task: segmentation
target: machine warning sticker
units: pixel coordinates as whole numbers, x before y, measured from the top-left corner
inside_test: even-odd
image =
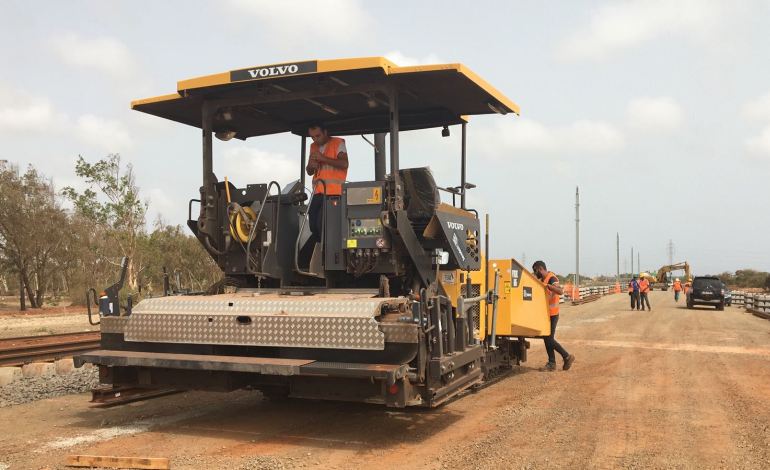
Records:
[[[513,268],[512,270],[511,268],[511,282],[514,288],[517,288],[519,285],[519,283],[521,275],[521,271],[518,269]]]
[[[443,272],[441,273],[442,279],[442,283],[447,284],[454,284],[455,282],[455,273],[453,272]]]
[[[357,248],[357,239],[347,239],[346,246],[348,248]]]
[[[317,72],[317,61],[302,62],[278,64],[267,66],[236,70],[230,72],[230,81],[232,82],[264,79],[285,76],[298,75]]]
[[[511,290],[511,283],[507,281],[504,281],[503,285],[503,289],[505,294],[510,294]]]
[[[380,204],[382,201],[381,188],[377,187],[373,188],[372,189],[372,194],[371,198],[367,198],[367,203],[370,204]]]
[[[531,301],[532,299],[532,288],[530,287],[523,287],[523,300],[526,301]]]

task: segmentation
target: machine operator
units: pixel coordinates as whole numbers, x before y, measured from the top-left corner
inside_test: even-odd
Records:
[[[326,198],[338,198],[342,193],[342,186],[346,179],[348,167],[348,156],[344,139],[330,136],[324,124],[318,123],[308,125],[308,134],[312,141],[309,158],[306,168],[307,174],[313,176],[313,194],[308,213],[308,221],[311,232],[311,236],[300,252],[300,260],[305,266],[309,265],[315,244],[321,241],[321,236],[323,228],[323,212]]]
[[[560,309],[559,304],[560,295],[563,295],[563,289],[560,287],[558,277],[552,272],[548,270],[544,261],[538,260],[533,264],[532,269],[534,273],[543,283],[547,294],[550,324],[550,334],[543,337],[548,357],[548,363],[540,370],[547,371],[552,371],[556,370],[556,365],[555,352],[559,352],[563,359],[563,370],[569,370],[575,359],[574,355],[568,353],[555,339],[556,327],[558,322]]]

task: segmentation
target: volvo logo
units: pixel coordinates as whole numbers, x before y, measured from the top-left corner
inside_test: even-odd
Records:
[[[309,61],[307,62],[302,62],[279,64],[236,70],[230,72],[230,78],[231,82],[256,80],[287,76],[317,72],[317,61]]]
[[[451,230],[464,230],[464,225],[461,223],[448,221],[447,223],[447,227]]]
[[[283,65],[259,68],[252,69],[248,70],[249,75],[253,78],[262,78],[274,76],[287,75],[298,73],[300,67],[296,64],[291,64],[289,65]]]

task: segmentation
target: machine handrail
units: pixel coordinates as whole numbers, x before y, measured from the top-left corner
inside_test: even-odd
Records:
[[[309,209],[312,204],[313,199],[316,197],[317,193],[314,192],[308,204],[308,211],[305,215],[300,226],[295,244],[294,267],[297,273],[310,276],[318,276],[318,274],[310,271],[304,271],[300,269],[298,262],[300,248],[299,246],[305,224],[309,217]],[[326,209],[324,206],[322,222],[321,238],[320,242],[322,251],[322,258],[324,253],[325,229],[327,213]],[[313,189],[316,182],[320,182],[323,186],[325,196],[326,190],[326,181],[320,178],[313,181]],[[312,260],[312,252],[311,254],[311,262]],[[323,263],[323,257],[322,259],[322,265]],[[308,263],[308,268],[310,267]]]
[[[278,195],[281,196],[281,189],[280,184],[275,181],[271,181],[268,185],[258,213],[256,216],[248,237],[246,250],[247,258],[247,263],[246,267],[248,272],[257,276],[267,276],[267,273],[261,272],[253,271],[248,260],[251,256],[250,251],[250,246],[259,220],[263,211],[271,189],[274,186],[278,188]],[[280,197],[276,204],[275,229],[275,234],[274,241],[269,245],[273,246],[273,251],[277,253],[279,223],[280,209]],[[262,259],[261,265],[264,267],[265,259],[266,261],[269,248],[265,250],[265,254]]]

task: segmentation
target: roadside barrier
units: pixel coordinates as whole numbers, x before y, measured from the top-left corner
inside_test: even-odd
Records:
[[[736,306],[743,306],[746,310],[748,312],[763,318],[770,319],[770,295],[765,294],[742,292],[744,291],[732,291],[732,304]]]

